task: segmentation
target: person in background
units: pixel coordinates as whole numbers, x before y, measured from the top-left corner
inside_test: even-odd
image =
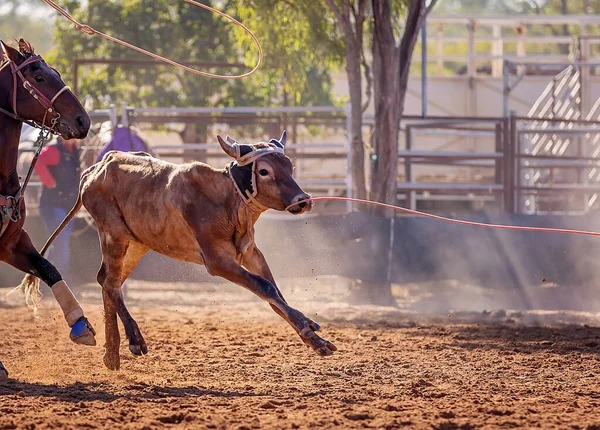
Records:
[[[80,165],[80,151],[77,139],[66,140],[59,137],[55,141],[44,148],[41,152],[34,170],[41,180],[42,186],[39,204],[40,216],[49,236],[51,235],[66,216],[77,200],[81,170]],[[49,259],[66,278],[70,272],[70,237],[73,223],[69,223],[61,234],[56,240],[49,252]]]

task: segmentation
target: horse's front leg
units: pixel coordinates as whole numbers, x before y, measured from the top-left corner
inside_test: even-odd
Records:
[[[39,278],[43,280],[51,289],[62,310],[67,323],[71,328],[70,337],[73,342],[80,344],[94,346],[96,342],[94,329],[88,321],[80,305],[58,271],[50,262],[40,255],[31,242],[27,233],[22,229],[20,237],[16,244],[7,255],[5,261],[14,267],[28,274],[19,287],[23,289],[28,300],[36,302],[39,289]]]

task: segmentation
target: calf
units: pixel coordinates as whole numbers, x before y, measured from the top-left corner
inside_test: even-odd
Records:
[[[221,148],[234,159],[227,168],[219,170],[200,162],[178,165],[159,160],[143,152],[129,153],[110,151],[96,164],[85,171],[81,180],[78,202],[44,246],[42,254],[83,204],[97,224],[102,252],[102,262],[97,278],[101,286],[105,313],[106,340],[104,362],[109,369],[119,370],[119,336],[117,322],[117,314],[123,323],[131,352],[136,355],[146,354],[148,349],[140,330],[124,303],[121,286],[149,249],[176,259],[205,265],[209,273],[241,285],[268,302],[273,309],[294,328],[304,342],[322,356],[331,355],[337,347],[315,334],[319,325],[288,304],[279,290],[263,255],[254,242],[254,225],[263,211],[271,209],[299,214],[311,210],[311,199],[292,178],[293,164],[284,153],[286,134],[285,130],[280,138],[252,145],[239,144],[227,136],[227,142],[217,135]]]

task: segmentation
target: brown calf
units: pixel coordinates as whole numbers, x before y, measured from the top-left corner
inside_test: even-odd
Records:
[[[227,142],[217,136],[222,149],[235,160],[225,169],[219,170],[200,162],[176,165],[155,158],[145,153],[126,153],[111,151],[98,163],[85,171],[82,177],[78,202],[44,247],[43,252],[83,204],[97,223],[103,258],[97,279],[101,286],[105,311],[106,347],[104,362],[109,369],[119,369],[119,340],[117,313],[123,323],[131,352],[136,355],[147,354],[147,346],[138,326],[124,304],[121,286],[149,249],[176,259],[205,265],[211,275],[222,277],[246,288],[268,302],[272,308],[294,328],[304,342],[321,355],[331,355],[337,348],[314,333],[320,328],[318,324],[288,305],[277,286],[265,258],[254,242],[254,224],[263,211],[269,208],[299,214],[311,209],[310,197],[294,182],[292,161],[283,153],[286,137],[285,130],[280,140],[273,139],[268,143],[241,145],[227,137]]]

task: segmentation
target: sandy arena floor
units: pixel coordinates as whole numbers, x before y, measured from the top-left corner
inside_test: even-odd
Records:
[[[19,295],[0,302],[0,358],[15,379],[0,383],[0,429],[85,428],[129,428],[134,429],[187,428],[249,429],[254,428],[415,428],[454,429],[530,427],[600,429],[600,327],[597,315],[572,312],[493,313],[469,312],[433,316],[390,308],[352,306],[313,298],[299,282],[287,300],[323,325],[321,334],[340,349],[334,356],[322,359],[306,348],[290,327],[275,316],[268,306],[237,287],[194,286],[131,282],[130,289],[131,309],[150,347],[147,357],[132,357],[122,334],[121,371],[109,372],[102,364],[103,347],[84,347],[71,344],[63,318],[47,297],[36,320],[22,305]],[[99,346],[103,344],[104,334],[98,288],[89,286],[82,292],[85,306],[98,331]]]

